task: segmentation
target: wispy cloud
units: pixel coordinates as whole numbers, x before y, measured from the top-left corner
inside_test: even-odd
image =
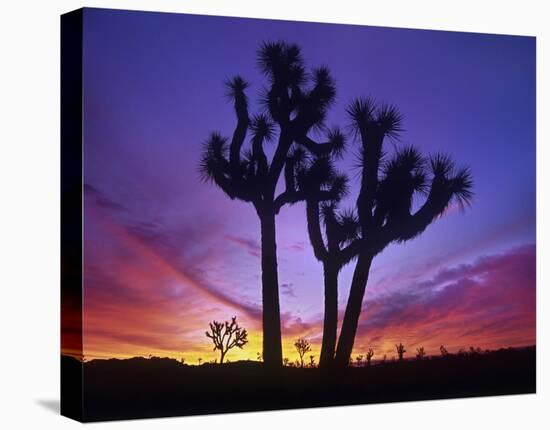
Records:
[[[488,346],[494,346],[499,342],[503,344],[513,344],[518,332],[522,332],[522,343],[534,342],[535,326],[535,245],[525,245],[501,254],[481,257],[471,264],[462,264],[442,270],[430,279],[418,281],[391,293],[366,300],[357,336],[372,341],[381,339],[381,333],[391,337],[410,337],[410,333],[416,333],[415,343],[427,341],[433,349],[438,342],[450,342],[477,343]]]
[[[261,256],[261,247],[258,242],[252,239],[247,239],[231,235],[225,235],[225,239],[244,248],[249,255],[260,258]]]
[[[296,298],[296,293],[295,295],[294,287],[293,283],[282,283],[280,286],[282,294],[289,297]]]

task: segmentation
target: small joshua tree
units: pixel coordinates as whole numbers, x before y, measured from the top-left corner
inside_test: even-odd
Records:
[[[356,358],[357,365],[360,366],[361,366],[363,359],[363,355],[358,355]]]
[[[368,353],[367,351],[366,357],[367,365],[370,366],[371,364],[371,360],[374,355],[374,352],[372,348],[369,348]],[[384,357],[384,362],[385,360],[385,355]]]
[[[403,356],[406,351],[406,350],[403,344],[401,342],[399,345],[395,344],[397,355],[398,353],[399,361],[401,361],[403,360]]]
[[[416,357],[418,360],[422,360],[425,356],[425,351],[424,347],[420,347],[416,349]]]
[[[185,359],[183,357],[180,359],[180,362],[183,366],[185,363]]]
[[[202,362],[202,358],[199,357],[198,360],[198,365],[200,366]]]
[[[448,351],[442,344],[440,347],[440,353],[442,357],[444,357],[448,356]]]
[[[316,367],[315,366],[315,356],[313,355],[311,355],[309,356],[310,360],[309,366],[312,368]]]
[[[220,364],[222,364],[225,356],[229,350],[235,347],[242,349],[244,345],[248,342],[247,337],[247,331],[239,326],[237,322],[236,317],[232,317],[231,322],[227,321],[223,322],[214,321],[210,323],[210,331],[205,332],[206,336],[211,339],[214,345],[214,350],[220,350]]]
[[[311,351],[310,345],[308,341],[304,338],[300,338],[295,341],[294,345],[299,355],[300,359],[300,367],[302,368],[304,367],[304,363],[303,358],[306,353]]]

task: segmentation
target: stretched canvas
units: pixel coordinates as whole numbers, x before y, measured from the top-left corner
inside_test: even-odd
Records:
[[[62,225],[61,406],[63,415],[82,421],[91,421],[531,393],[535,392],[536,333],[535,138],[535,37],[531,37],[85,8],[61,16],[61,87]]]

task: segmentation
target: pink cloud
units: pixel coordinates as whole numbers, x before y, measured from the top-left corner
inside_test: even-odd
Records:
[[[535,342],[535,302],[536,298],[535,283],[535,245],[526,245],[501,254],[478,258],[473,264],[464,264],[442,270],[430,279],[414,282],[401,288],[397,292],[366,299],[357,336],[365,341],[385,337],[396,338],[400,336],[409,338],[413,344],[428,342],[433,348],[438,343],[450,343],[477,344],[488,347],[531,344]]]

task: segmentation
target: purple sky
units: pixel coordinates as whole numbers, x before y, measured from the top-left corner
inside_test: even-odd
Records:
[[[535,208],[535,38],[260,20],[86,9],[84,29],[84,120],[86,207],[85,282],[88,304],[89,351],[115,356],[117,349],[138,353],[147,347],[148,338],[131,337],[131,324],[119,315],[110,327],[121,329],[117,339],[126,339],[124,347],[93,328],[95,315],[104,315],[98,293],[107,291],[122,299],[135,294],[120,273],[143,264],[124,240],[126,233],[208,294],[192,300],[219,300],[223,307],[205,310],[206,317],[228,318],[221,310],[241,315],[254,326],[260,301],[259,270],[259,224],[251,205],[229,199],[218,189],[200,182],[197,169],[201,144],[214,129],[230,136],[235,124],[231,104],[225,99],[223,81],[238,73],[250,82],[251,111],[256,111],[256,96],[266,83],[256,66],[256,50],[262,41],[283,40],[299,44],[308,67],[328,65],[337,83],[337,100],[329,114],[327,124],[347,127],[346,104],[355,96],[369,95],[398,106],[405,117],[401,141],[390,145],[414,144],[426,153],[447,152],[461,165],[471,166],[475,183],[475,199],[466,212],[452,211],[432,225],[422,236],[404,245],[392,245],[375,259],[365,304],[382,304],[391,295],[417,296],[418,284],[457,267],[476,267],[491,258],[514,256],[527,265],[526,275],[511,286],[528,295],[530,302],[516,314],[519,322],[529,311],[534,315],[534,278]],[[316,342],[322,309],[322,271],[312,254],[306,232],[303,205],[297,205],[284,209],[277,220],[283,327],[288,335],[306,334]],[[150,280],[158,284],[154,293],[183,300],[190,287],[170,275],[170,268]],[[157,348],[168,353],[180,350],[202,351],[198,338],[187,334],[183,320],[179,329],[167,323],[166,330],[173,328],[173,342]],[[352,198],[358,191],[354,161],[355,144],[338,167],[350,174]],[[523,335],[503,336],[500,343],[521,344],[534,343],[534,323],[528,321]],[[348,266],[340,275],[340,303],[344,306],[353,266]],[[476,324],[498,321],[499,309],[489,309]],[[433,297],[447,288],[448,278],[429,286]],[[481,282],[484,275],[468,276],[467,280]],[[365,343],[377,343],[365,333]],[[196,320],[197,330],[208,321]]]

